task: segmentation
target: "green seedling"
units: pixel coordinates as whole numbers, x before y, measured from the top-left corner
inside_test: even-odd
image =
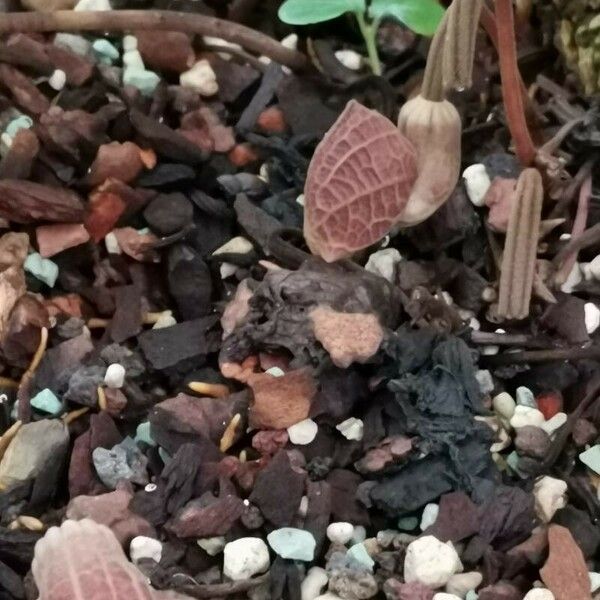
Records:
[[[312,0],[286,0],[281,6],[279,12],[279,18],[286,23],[294,25],[305,25],[319,23],[336,18],[346,13],[354,13],[366,46],[372,72],[380,76],[382,70],[376,43],[377,30],[383,19],[389,18],[396,19],[418,34],[429,36],[434,34],[444,15],[444,10],[437,0],[369,0]]]

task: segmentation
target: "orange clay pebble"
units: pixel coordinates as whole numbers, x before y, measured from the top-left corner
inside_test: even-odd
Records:
[[[279,107],[275,106],[271,106],[263,111],[258,117],[257,124],[263,131],[270,133],[283,133],[286,129],[286,124],[283,115],[283,113]]]
[[[237,144],[228,154],[229,161],[236,167],[243,167],[258,160],[258,155],[254,151],[251,145],[245,143],[241,144]]]

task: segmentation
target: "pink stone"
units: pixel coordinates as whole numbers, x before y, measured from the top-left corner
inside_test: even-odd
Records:
[[[46,258],[53,256],[67,249],[86,243],[90,239],[90,235],[83,224],[58,224],[54,225],[44,225],[36,227],[36,236],[40,254]]]

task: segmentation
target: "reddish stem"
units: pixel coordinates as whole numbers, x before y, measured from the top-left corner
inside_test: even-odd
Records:
[[[524,166],[530,166],[534,161],[536,154],[536,150],[528,128],[525,114],[523,98],[521,92],[521,80],[518,66],[512,0],[496,0],[496,23],[500,71],[502,83],[502,91],[505,111],[509,129],[514,142],[517,155]]]

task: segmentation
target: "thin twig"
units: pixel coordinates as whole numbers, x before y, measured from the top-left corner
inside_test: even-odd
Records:
[[[40,331],[40,341],[37,349],[28,368],[22,376],[17,392],[18,408],[18,412],[19,420],[24,423],[28,423],[31,417],[30,392],[30,388],[31,382],[46,350],[48,338],[48,328],[42,327]]]
[[[585,359],[596,359],[600,358],[600,345],[595,345],[585,348],[577,347],[537,350],[533,350],[518,352],[513,352],[489,356],[482,356],[480,361],[488,367],[495,367],[528,363],[540,363],[556,361],[582,360]]]
[[[115,10],[111,11],[85,12],[67,11],[8,13],[2,14],[0,20],[0,33],[91,31],[118,31],[155,30],[178,31],[194,34],[214,36],[239,45],[255,53],[267,56],[278,63],[300,71],[310,66],[307,57],[299,51],[287,48],[277,41],[262,33],[237,23],[203,15],[172,11],[136,10]]]
[[[572,229],[571,236],[573,238],[578,236],[584,232],[587,222],[592,191],[592,178],[590,174],[583,183],[580,189],[578,206]],[[556,285],[559,286],[564,283],[576,262],[579,250],[576,249],[565,257],[561,266],[557,272],[554,279]]]
[[[541,340],[537,340],[530,335],[524,334],[506,334],[489,332],[475,331],[471,331],[471,342],[480,345],[515,346],[535,348],[543,348],[549,344]]]
[[[581,250],[600,243],[600,223],[597,223],[579,235],[571,238],[571,239],[556,255],[553,260],[553,264],[555,268],[559,268],[567,257],[572,253],[581,251]]]
[[[562,193],[560,198],[556,203],[549,216],[550,219],[556,218],[562,216],[567,210],[570,204],[576,196],[578,191],[582,185],[584,180],[591,174],[595,162],[593,158],[584,163],[569,183],[562,189]]]
[[[498,37],[499,60],[502,83],[502,92],[508,126],[515,145],[516,154],[524,166],[532,165],[536,156],[536,149],[530,134],[525,116],[524,104],[521,92],[521,80],[518,67],[512,0],[496,0],[496,21]]]

